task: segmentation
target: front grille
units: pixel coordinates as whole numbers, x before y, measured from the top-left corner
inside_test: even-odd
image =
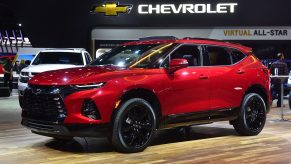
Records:
[[[38,120],[46,121],[59,122],[63,122],[67,114],[63,100],[63,98],[60,93],[59,94],[60,90],[59,88],[48,86],[50,87],[40,86],[31,86],[27,89],[26,89],[24,94],[23,101],[23,110],[22,115],[23,117]]]
[[[29,79],[29,77],[20,77],[19,81],[22,83],[28,83]]]
[[[25,76],[29,76],[29,72],[21,72],[20,75]]]
[[[52,131],[54,130],[54,126],[46,123],[46,124],[34,121],[27,121],[26,126],[31,128],[41,130]]]

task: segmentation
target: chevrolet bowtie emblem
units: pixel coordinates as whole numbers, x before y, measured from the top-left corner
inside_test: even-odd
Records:
[[[102,5],[93,6],[93,8],[91,12],[92,13],[104,13],[106,17],[107,16],[118,16],[119,13],[126,13],[126,14],[130,12],[132,8],[132,5],[119,5],[118,2],[108,2]]]

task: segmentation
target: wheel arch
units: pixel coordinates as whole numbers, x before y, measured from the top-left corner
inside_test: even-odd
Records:
[[[117,103],[117,104],[113,110],[111,117],[111,123],[113,119],[114,120],[116,114],[118,110],[118,109],[123,103],[132,98],[141,98],[147,101],[153,108],[155,112],[157,117],[156,116],[158,123],[157,121],[157,125],[162,116],[161,106],[160,101],[156,94],[152,91],[148,89],[142,88],[134,88],[129,90],[128,90],[122,94]]]
[[[267,113],[270,111],[270,107],[269,103],[270,105],[269,99],[269,95],[267,91],[262,85],[258,84],[253,84],[255,85],[252,85],[246,89],[244,96],[244,98],[247,94],[252,93],[256,93],[260,95],[263,99],[265,103],[266,107]]]

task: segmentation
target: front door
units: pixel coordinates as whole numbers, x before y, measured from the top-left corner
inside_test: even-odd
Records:
[[[187,60],[189,64],[189,67],[178,70],[171,74],[169,74],[167,79],[168,89],[166,99],[167,103],[166,114],[169,115],[177,115],[186,114],[197,112],[201,112],[205,111],[209,109],[209,95],[210,97],[209,90],[209,72],[202,67],[201,66],[201,54],[200,47],[195,45],[181,45],[169,56],[169,60],[174,59],[182,58]]]

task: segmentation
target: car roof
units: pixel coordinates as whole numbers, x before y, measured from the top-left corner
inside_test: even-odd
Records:
[[[238,49],[244,52],[244,53],[248,53],[252,51],[252,48],[245,46],[244,46],[240,44],[227,42],[225,41],[206,39],[181,39],[176,41],[178,43],[188,43],[199,44],[212,45],[217,46],[228,47]]]
[[[0,56],[0,58],[14,58],[16,56],[14,55],[15,56],[11,55],[7,55],[3,56]]]
[[[122,45],[126,46],[127,45],[134,45],[151,44],[160,44],[171,43],[188,44],[186,43],[193,44],[212,45],[217,46],[228,47],[237,49],[243,52],[244,53],[248,53],[252,51],[252,48],[235,43],[232,43],[224,41],[208,39],[198,38],[199,39],[184,38],[186,39],[168,40],[147,40],[135,41],[122,44]]]
[[[135,45],[150,44],[162,44],[169,43],[173,43],[177,40],[139,40],[141,41],[136,41],[124,43],[122,45],[124,46],[131,45]]]
[[[82,51],[86,51],[84,49],[80,48],[48,48],[50,49],[46,49],[39,51],[42,52],[70,52],[81,53]]]

